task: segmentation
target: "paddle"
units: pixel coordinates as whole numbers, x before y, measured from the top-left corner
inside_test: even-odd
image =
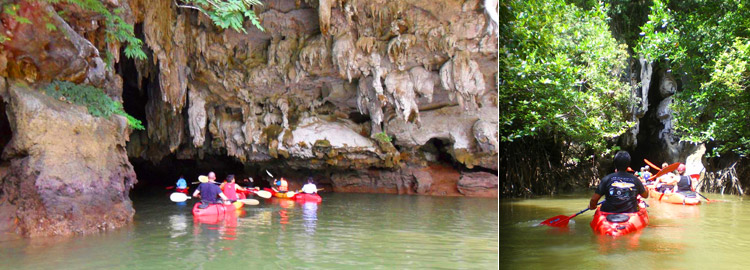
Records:
[[[660,168],[652,163],[646,159],[643,160],[646,162],[647,166],[648,165],[654,169],[658,170],[656,171],[661,171],[661,168]]]
[[[170,190],[175,188],[175,186],[170,186],[166,187],[166,190]]]
[[[650,178],[649,181],[653,180],[675,170],[679,167],[680,163],[675,163],[666,167]]]
[[[270,192],[263,190],[259,190],[255,191],[255,194],[260,197],[266,199],[268,199],[272,197],[272,194]]]
[[[183,202],[187,200],[192,198],[183,193],[177,192],[175,192],[170,195],[170,200],[174,202]]]
[[[591,209],[587,208],[575,214],[570,216],[560,215],[550,218],[540,223],[540,225],[545,225],[555,227],[563,227],[567,226],[570,220],[571,219]],[[601,205],[604,201],[600,201],[597,205]]]
[[[241,199],[237,201],[239,201],[245,204],[246,205],[258,205],[259,203],[259,201],[254,199]]]

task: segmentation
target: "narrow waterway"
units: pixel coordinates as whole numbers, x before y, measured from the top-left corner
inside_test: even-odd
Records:
[[[697,206],[686,206],[664,203],[648,198],[650,225],[643,230],[634,234],[617,237],[595,235],[589,225],[594,211],[588,211],[574,218],[567,228],[555,228],[537,225],[543,220],[558,215],[571,215],[587,207],[589,196],[583,195],[563,196],[541,199],[500,201],[500,260],[503,269],[744,269],[750,264],[750,202],[740,197],[715,194],[703,194],[713,200],[725,200],[721,202],[704,203]]]
[[[332,194],[328,193],[321,204],[301,204],[279,199],[263,200],[256,206],[245,206],[238,217],[222,220],[194,220],[191,211],[191,203],[180,205],[169,201],[168,194],[133,198],[136,214],[133,225],[115,231],[94,235],[68,238],[22,239],[10,239],[0,242],[0,269],[357,269],[495,269],[499,268],[498,249],[499,243],[497,199],[386,195],[380,194]]]

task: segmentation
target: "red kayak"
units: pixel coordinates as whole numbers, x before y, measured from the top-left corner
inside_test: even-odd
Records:
[[[228,213],[234,213],[237,208],[234,204],[225,205],[223,204],[210,204],[207,208],[203,209],[199,209],[200,201],[194,205],[192,212],[194,216],[213,216],[224,215]]]
[[[590,224],[593,231],[598,234],[602,234],[612,236],[618,236],[634,232],[644,228],[648,225],[648,214],[646,208],[641,208],[637,213],[614,213],[602,212],[598,207]]]
[[[293,200],[304,202],[313,202],[318,203],[322,202],[322,198],[317,194],[298,193],[293,196]]]

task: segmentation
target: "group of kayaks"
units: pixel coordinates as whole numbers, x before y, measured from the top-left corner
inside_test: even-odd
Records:
[[[229,214],[234,214],[238,210],[242,208],[249,199],[245,199],[242,197],[248,197],[253,194],[265,191],[270,193],[272,197],[280,199],[293,200],[298,202],[313,203],[318,203],[322,202],[321,196],[317,194],[311,194],[292,192],[276,192],[275,190],[268,188],[264,188],[263,191],[248,190],[247,192],[238,193],[240,200],[228,205],[220,204],[211,204],[205,208],[200,208],[201,203],[199,201],[193,206],[192,211],[193,215],[197,217],[223,216]]]
[[[612,213],[602,212],[598,207],[590,224],[592,229],[595,233],[612,236],[619,236],[637,231],[646,227],[649,222],[649,218],[645,202],[640,202],[640,211],[633,213]],[[701,204],[701,200],[694,194],[676,193],[678,192],[671,193],[669,192],[665,193],[657,191],[653,185],[647,185],[646,187],[649,191],[649,197],[659,202],[684,205],[685,206],[695,206]],[[699,175],[691,175],[694,179],[699,177]]]

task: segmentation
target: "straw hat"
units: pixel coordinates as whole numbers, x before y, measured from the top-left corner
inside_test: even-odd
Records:
[[[207,176],[202,175],[198,177],[199,181],[199,182],[203,183],[207,183],[209,179],[208,178]]]

